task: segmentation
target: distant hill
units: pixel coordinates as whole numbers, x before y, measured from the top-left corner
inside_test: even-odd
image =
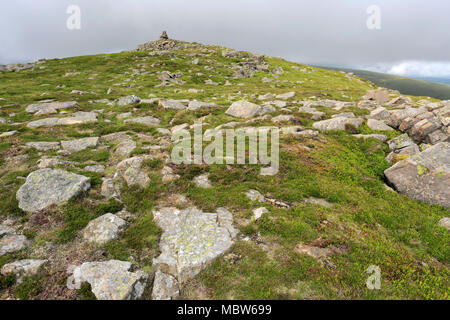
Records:
[[[443,84],[416,79],[387,74],[368,71],[334,67],[319,67],[324,69],[348,72],[352,72],[357,76],[368,80],[380,86],[396,90],[403,94],[419,96],[427,96],[442,100],[446,100],[450,99],[450,85]]]

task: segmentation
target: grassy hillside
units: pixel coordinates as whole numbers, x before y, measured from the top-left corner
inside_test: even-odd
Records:
[[[450,100],[450,85],[431,82],[423,80],[415,79],[393,75],[362,70],[349,69],[345,68],[322,67],[322,68],[332,70],[339,70],[353,73],[357,76],[368,80],[382,87],[397,90],[402,94],[420,96],[427,96],[442,100]]]
[[[26,278],[21,285],[6,277],[0,277],[0,298],[43,299],[90,299],[89,290],[70,290],[66,288],[67,268],[72,263],[113,259],[131,261],[149,273],[153,272],[152,259],[158,255],[158,242],[162,232],[153,221],[152,209],[173,204],[170,199],[173,194],[186,195],[189,204],[205,210],[225,207],[233,212],[235,223],[241,234],[230,252],[216,261],[182,289],[183,299],[449,299],[449,232],[436,223],[449,213],[447,209],[418,202],[389,190],[385,186],[383,171],[390,166],[385,160],[388,150],[386,145],[374,139],[356,139],[348,132],[326,133],[318,140],[284,136],[281,141],[280,172],[274,176],[259,176],[260,165],[210,165],[172,166],[179,180],[163,184],[161,176],[164,156],[171,148],[151,153],[155,160],[145,162],[145,169],[152,181],[147,188],[122,186],[122,203],[113,200],[107,201],[100,195],[101,178],[114,171],[114,144],[59,157],[74,164],[59,166],[92,178],[92,187],[87,196],[72,200],[65,205],[48,209],[37,216],[19,210],[15,195],[27,175],[37,169],[37,161],[44,156],[57,156],[55,151],[39,152],[23,145],[31,141],[61,141],[125,131],[136,141],[137,147],[130,156],[150,153],[149,146],[158,146],[165,137],[153,127],[127,124],[116,115],[132,111],[134,116],[153,116],[161,119],[160,128],[170,128],[206,116],[204,129],[239,120],[224,113],[233,101],[245,98],[256,103],[258,94],[296,92],[296,101],[309,98],[358,101],[368,90],[377,87],[368,81],[355,81],[336,71],[319,69],[274,58],[267,58],[271,70],[281,66],[285,73],[276,77],[260,71],[251,79],[232,79],[231,65],[242,60],[222,57],[220,47],[199,45],[163,55],[150,55],[146,52],[128,52],[50,60],[33,70],[0,73],[0,117],[11,121],[0,125],[0,132],[18,130],[16,135],[0,139],[0,220],[8,217],[21,225],[21,231],[34,242],[31,248],[0,257],[0,268],[7,263],[24,258],[51,258],[51,262],[36,276]],[[45,99],[78,100],[80,111],[101,110],[98,123],[49,128],[29,129],[25,122],[47,117],[60,117],[64,115],[37,116],[25,112],[26,106]],[[115,213],[125,207],[137,218],[119,239],[100,246],[83,243],[79,233],[89,221],[107,212]],[[132,94],[145,98],[152,94],[160,98],[185,99],[215,102],[222,107],[196,111],[164,110],[155,103],[143,103],[132,106],[109,105],[95,100],[120,98]],[[249,200],[244,194],[254,188],[269,197],[295,203],[286,210],[269,203],[258,204]],[[319,260],[298,251],[300,244],[313,244],[320,248],[335,247],[341,252]],[[283,124],[311,127],[310,115],[299,112],[295,103],[289,102],[290,112],[278,109],[273,115],[290,114],[297,120]],[[370,290],[366,288],[367,267],[378,264],[382,271],[382,290]],[[181,72],[184,83],[168,87],[157,87],[159,71]],[[199,188],[191,181],[196,175],[209,172],[212,188]],[[367,110],[349,107],[339,111],[318,106],[327,116],[346,111],[365,116]],[[265,206],[269,212],[256,222],[245,223],[252,215],[252,209]],[[92,173],[84,169],[87,164],[104,164],[106,173]],[[325,199],[332,207],[324,207],[303,201],[310,197]],[[268,120],[257,120],[251,126],[274,125]],[[366,125],[357,130],[362,133],[372,133]],[[217,86],[204,84],[208,79],[221,84]],[[72,90],[86,91],[84,95],[72,95]],[[272,82],[262,82],[263,77],[272,77]],[[142,134],[152,135],[153,139],[144,140]],[[199,58],[199,65],[192,64],[193,58]],[[392,138],[400,133],[386,132]],[[187,89],[204,90],[195,93]]]

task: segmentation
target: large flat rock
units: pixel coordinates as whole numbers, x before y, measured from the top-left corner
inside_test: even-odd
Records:
[[[19,208],[28,212],[34,212],[42,210],[53,204],[60,204],[86,191],[90,188],[90,179],[84,176],[58,169],[53,169],[47,168],[35,171],[28,175],[25,184],[21,186],[16,195],[17,199],[19,202]]]
[[[158,258],[154,259],[154,264],[159,270],[176,278],[179,283],[183,283],[196,275],[212,261],[219,256],[227,251],[232,245],[236,232],[232,225],[233,219],[231,212],[223,208],[216,209],[217,213],[207,213],[193,207],[184,210],[180,210],[175,208],[162,208],[158,211],[154,212],[155,221],[164,231],[160,241],[160,246],[161,254]]]
[[[337,118],[335,118],[330,119],[316,122],[313,124],[313,128],[323,131],[340,130],[344,130],[346,129],[346,125],[351,125],[357,128],[364,122],[364,120],[360,118],[335,117]]]
[[[385,171],[385,175],[390,183],[401,193],[406,195],[416,200],[427,202],[431,204],[439,204],[445,207],[450,207],[450,143],[446,142],[442,142],[429,148],[424,151],[405,160],[399,162]]]
[[[124,261],[112,260],[102,262],[87,262],[75,268],[73,274],[73,283],[80,284],[87,282],[91,285],[92,291],[98,300],[135,300],[141,298],[145,290],[149,278],[148,274],[141,270],[134,271],[132,263]]]
[[[234,117],[243,118],[250,118],[261,114],[262,110],[262,107],[244,100],[239,101],[235,102],[227,109],[226,114]]]
[[[47,118],[34,121],[28,123],[27,127],[33,129],[41,127],[50,127],[66,125],[73,125],[80,124],[97,122],[97,113],[91,112],[75,112],[71,117],[61,118]]]
[[[56,113],[58,109],[63,109],[72,108],[78,106],[77,102],[75,101],[68,101],[66,102],[53,102],[43,103],[33,104],[29,105],[26,109],[26,112],[31,113],[37,113],[41,114]]]
[[[126,221],[110,213],[108,213],[89,222],[87,226],[84,230],[83,235],[84,239],[90,242],[94,242],[100,244],[104,244],[109,241],[114,240],[119,238],[119,233],[126,229],[127,223]]]

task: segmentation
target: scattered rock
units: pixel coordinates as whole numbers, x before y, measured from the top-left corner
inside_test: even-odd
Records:
[[[383,122],[378,120],[373,119],[369,119],[367,122],[368,127],[373,130],[378,131],[393,131],[394,129],[388,126]]]
[[[155,126],[159,125],[160,121],[160,120],[151,116],[147,116],[145,117],[141,117],[130,119],[125,120],[124,122],[127,123],[134,123],[141,124],[149,126]]]
[[[260,207],[253,210],[253,214],[252,221],[257,221],[261,218],[263,214],[269,212],[269,210],[268,209],[264,207]]]
[[[84,150],[88,148],[96,147],[98,146],[99,138],[97,137],[87,137],[89,138],[85,138],[68,141],[61,141],[62,148],[67,152],[72,153]]]
[[[90,242],[94,242],[100,244],[104,244],[109,241],[119,239],[119,233],[125,229],[127,225],[126,221],[110,213],[104,215],[89,222],[86,228],[84,229],[83,234],[84,239]]]
[[[19,251],[29,246],[31,244],[30,243],[25,236],[21,235],[13,234],[7,234],[0,238],[0,256],[2,256],[8,253]]]
[[[124,178],[127,183],[128,186],[134,186],[136,185],[141,187],[142,188],[146,188],[150,183],[150,179],[146,173],[138,169],[131,167],[127,169],[123,175]]]
[[[141,298],[148,284],[149,278],[148,274],[140,270],[135,271],[132,264],[129,262],[113,260],[102,262],[87,262],[75,268],[73,272],[73,283],[80,284],[87,282],[91,285],[92,291],[98,300],[135,300]]]
[[[173,173],[173,169],[172,168],[168,166],[164,166],[164,167],[161,172],[162,176],[162,180],[164,184],[165,183],[172,181],[177,180],[181,177],[178,175]]]
[[[445,207],[450,207],[450,143],[442,142],[431,147],[420,153],[399,162],[384,172],[387,179],[394,186],[396,190],[416,200],[427,202],[433,204],[439,204]]]
[[[316,129],[324,131],[337,130],[346,130],[346,125],[351,125],[357,128],[364,122],[364,120],[359,118],[351,118],[339,117],[335,118],[316,122],[312,125]]]
[[[90,179],[83,176],[58,169],[50,169],[40,169],[29,174],[24,185],[22,185],[18,191],[16,196],[19,203],[19,208],[28,212],[35,212],[46,208],[53,204],[60,204],[86,191],[90,188]]]
[[[140,97],[133,95],[129,95],[131,96],[128,96],[120,98],[119,99],[117,103],[119,106],[123,106],[127,105],[136,104],[140,103],[142,99]]]
[[[85,171],[97,173],[103,173],[105,170],[105,166],[101,165],[89,165],[91,166],[86,166],[84,169]]]
[[[353,137],[367,139],[373,138],[383,142],[385,142],[389,139],[386,135],[380,134],[357,134],[352,136],[355,136]]]
[[[159,106],[165,109],[172,109],[179,110],[183,110],[187,108],[185,104],[184,105],[181,101],[175,100],[160,100],[159,102]]]
[[[9,137],[14,135],[18,133],[18,131],[10,131],[8,132],[4,132],[0,134],[0,138],[5,137]]]
[[[158,270],[155,274],[155,276],[152,294],[152,300],[170,300],[175,299],[179,296],[180,292],[179,286],[178,282],[176,278],[168,274],[166,274]]]
[[[33,148],[39,151],[60,150],[60,143],[58,142],[29,142],[25,144],[28,147]]]
[[[30,122],[28,123],[27,127],[33,129],[41,127],[50,127],[64,125],[73,125],[80,124],[97,122],[97,113],[93,112],[75,112],[72,117],[64,118],[48,118]]]
[[[248,198],[252,201],[264,202],[265,201],[265,197],[258,191],[252,189],[245,193],[245,194],[247,197]]]
[[[211,103],[201,102],[194,100],[195,101],[190,101],[188,105],[187,110],[191,111],[195,111],[204,108],[214,108],[219,106],[214,103]]]
[[[31,113],[46,114],[53,113],[57,113],[57,110],[62,109],[66,109],[71,108],[78,107],[78,103],[75,101],[70,101],[66,102],[51,102],[36,104],[32,104],[30,105],[26,108],[26,112]]]
[[[154,260],[154,264],[157,269],[176,278],[179,284],[183,284],[189,279],[195,276],[216,258],[230,249],[233,243],[233,239],[236,235],[236,232],[232,225],[233,219],[232,214],[227,210],[223,208],[217,210],[217,213],[206,213],[193,207],[183,210],[179,210],[175,208],[162,208],[158,211],[153,212],[156,223],[164,230],[160,242],[161,255]]]
[[[195,177],[193,181],[196,185],[197,187],[202,188],[208,188],[212,186],[210,181],[209,180],[209,174],[202,174],[202,175]]]
[[[21,283],[24,276],[30,276],[36,274],[39,270],[43,264],[47,263],[47,260],[39,260],[28,259],[24,260],[21,260],[6,264],[2,267],[1,272],[3,275],[14,274],[16,277],[18,283]]]
[[[264,113],[264,109],[262,107],[244,100],[242,100],[233,103],[226,112],[226,114],[234,117],[245,118],[250,118]]]
[[[296,93],[294,92],[287,92],[289,93],[280,94],[276,96],[277,99],[286,100],[290,99],[295,97]]]

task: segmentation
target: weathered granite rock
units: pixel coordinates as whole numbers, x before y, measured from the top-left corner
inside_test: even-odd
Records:
[[[113,260],[102,262],[90,262],[84,263],[80,266],[76,267],[73,272],[73,283],[80,284],[87,282],[91,285],[92,291],[98,300],[135,300],[141,298],[148,284],[149,275],[143,271],[139,270],[135,271],[133,267],[132,263],[123,261]]]
[[[346,125],[351,125],[357,128],[364,122],[364,120],[360,118],[356,118],[336,117],[338,118],[334,118],[317,122],[314,123],[313,126],[316,129],[324,131],[337,130],[344,130],[346,129]]]
[[[21,283],[24,276],[30,276],[36,274],[39,270],[43,264],[47,263],[47,260],[42,260],[24,259],[26,260],[21,260],[6,264],[2,267],[1,272],[2,275],[14,274],[16,277],[18,283]]]
[[[396,150],[400,149],[413,145],[415,145],[414,141],[406,134],[403,134],[389,141],[388,142],[389,148],[392,150]]]
[[[412,126],[410,130],[408,130],[408,133],[411,138],[419,143],[424,141],[427,135],[431,133],[440,128],[440,126],[436,121],[425,119],[423,119]]]
[[[357,134],[352,136],[355,136],[353,137],[367,139],[372,138],[376,139],[380,141],[385,142],[389,139],[388,138],[386,135],[380,134]]]
[[[111,178],[104,178],[103,181],[101,188],[101,195],[108,199],[111,198],[119,198],[121,193],[120,192],[121,186],[119,182],[113,177]],[[117,178],[120,174],[116,174]]]
[[[71,164],[71,162],[69,161],[64,160],[59,157],[44,157],[37,161],[37,167],[41,169],[46,168],[53,167],[61,165],[63,166],[67,166]]]
[[[209,180],[209,174],[203,174],[199,176],[198,176],[193,179],[193,181],[196,185],[197,187],[202,188],[208,188],[212,186],[210,181]]]
[[[179,210],[175,208],[162,208],[158,211],[153,212],[156,223],[164,230],[160,243],[161,255],[154,260],[155,267],[162,272],[174,276],[181,285],[189,279],[195,276],[204,268],[216,258],[228,250],[232,245],[236,232],[232,225],[233,219],[231,212],[223,208],[218,209],[216,213],[206,213],[194,207],[183,210]]]
[[[90,137],[86,138],[83,138],[74,140],[66,141],[61,141],[62,148],[66,151],[70,153],[72,153],[84,150],[88,148],[95,147],[97,147],[99,142],[99,138],[97,137]]]
[[[150,181],[150,179],[146,173],[140,170],[133,167],[130,167],[124,172],[123,176],[128,186],[140,186],[141,188],[145,188],[149,185]]]
[[[29,246],[31,244],[30,243],[25,236],[21,235],[13,234],[7,234],[0,238],[0,256],[4,256],[3,255],[21,250]]]
[[[60,143],[58,142],[29,142],[25,144],[28,147],[33,148],[39,151],[60,150]]]
[[[64,109],[71,108],[79,106],[78,105],[76,101],[70,101],[66,102],[53,102],[34,104],[29,105],[26,109],[26,112],[31,113],[47,114],[48,113],[55,113],[60,109]]]
[[[261,218],[263,214],[269,212],[269,210],[268,209],[264,207],[260,207],[253,210],[253,214],[252,221],[257,221]]]
[[[13,228],[9,227],[10,226],[0,225],[0,238],[4,236],[5,235],[9,234],[13,234],[14,232]]]
[[[264,111],[262,107],[244,100],[239,101],[235,102],[227,109],[226,114],[234,117],[245,118],[250,118],[264,113]]]
[[[84,239],[90,242],[94,242],[100,244],[104,244],[109,241],[119,239],[119,233],[126,229],[127,223],[126,221],[110,213],[108,213],[89,222],[83,232]]]
[[[172,168],[168,166],[164,166],[161,172],[162,176],[162,181],[165,183],[179,179],[181,177],[178,175],[173,173],[173,169]]]
[[[157,270],[155,274],[154,285],[153,283],[152,300],[170,300],[175,299],[180,295],[180,290],[178,282],[176,278],[171,275],[162,272]]]
[[[390,183],[401,193],[406,195],[416,200],[427,202],[433,204],[439,204],[445,207],[450,207],[450,143],[446,142],[441,142],[421,152],[421,153],[399,162],[385,171],[385,175]]]
[[[103,173],[105,170],[105,166],[103,165],[89,165],[91,166],[86,166],[84,169],[85,171],[99,173]]]
[[[5,137],[9,137],[14,135],[18,133],[18,131],[14,131],[16,130],[12,131],[4,132],[0,134],[0,138]]]
[[[295,97],[296,93],[294,92],[287,92],[289,93],[280,94],[276,96],[276,99],[287,100]]]
[[[32,129],[42,127],[50,127],[64,125],[73,125],[80,124],[97,122],[97,113],[93,112],[75,112],[72,117],[62,118],[48,118],[30,122],[28,123],[27,127]]]
[[[296,121],[295,120],[296,118],[294,116],[290,115],[280,115],[276,117],[274,117],[270,120],[277,123],[282,122]]]
[[[84,176],[57,169],[50,169],[48,168],[35,171],[28,175],[25,184],[21,186],[17,193],[16,197],[19,202],[19,208],[28,212],[35,212],[46,208],[53,204],[60,204],[86,191],[90,188],[90,179]]]
[[[390,111],[383,107],[379,107],[372,111],[371,110],[370,116],[369,114],[368,118],[378,120],[386,120],[390,115]]]
[[[180,101],[176,100],[160,100],[159,103],[159,105],[165,109],[172,109],[179,110],[183,110],[187,108],[185,104]]]
[[[120,157],[125,157],[129,155],[136,147],[137,146],[136,142],[132,139],[132,137],[124,132],[116,132],[118,133],[113,133],[108,135],[102,136],[102,140],[108,143],[117,143],[117,146],[115,150],[114,149],[114,154],[119,156]]]
[[[133,104],[137,104],[141,102],[141,98],[140,97],[133,95],[128,96],[119,98],[118,102],[116,103],[120,106],[130,105]]]
[[[383,121],[381,121],[373,119],[368,119],[367,124],[370,129],[377,131],[393,131],[394,129],[385,124]]]
[[[149,126],[157,126],[160,122],[160,120],[151,116],[147,116],[145,117],[140,117],[136,118],[128,119],[123,122],[128,123],[134,123],[141,124]]]
[[[386,120],[386,124],[394,128],[398,128],[403,120],[409,117],[413,118],[422,113],[427,111],[425,107],[422,107],[418,108],[408,108],[400,110],[397,110],[391,111],[389,116]]]
[[[190,101],[188,105],[187,110],[192,111],[198,110],[204,108],[213,108],[218,107],[218,105],[214,103],[201,102],[199,101],[193,100],[195,101]]]

